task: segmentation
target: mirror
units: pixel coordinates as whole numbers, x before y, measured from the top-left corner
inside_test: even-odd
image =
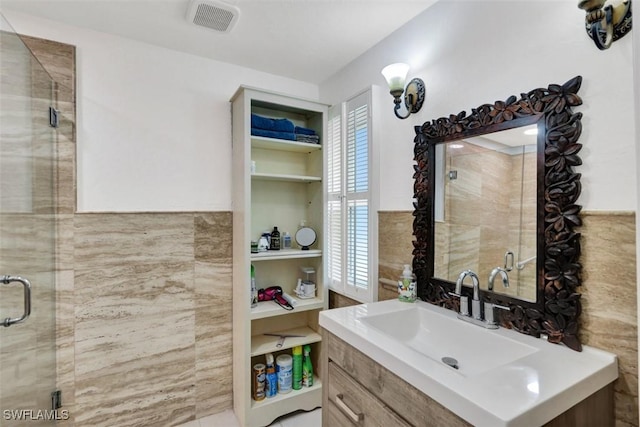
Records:
[[[482,300],[510,307],[509,311],[499,312],[501,325],[537,337],[545,335],[550,342],[564,344],[577,351],[581,350],[578,331],[581,302],[577,287],[581,284],[580,235],[575,229],[582,224],[579,215],[581,207],[576,203],[581,191],[580,174],[573,170],[582,163],[579,157],[582,113],[573,113],[572,108],[583,103],[577,94],[582,78],[578,76],[561,85],[554,84],[497,102],[472,109],[470,114],[463,112],[416,126],[414,153],[414,233],[413,270],[418,280],[418,296],[423,300],[457,311],[459,307],[459,299],[450,295],[455,285],[453,278],[463,270],[474,267],[465,264],[473,257],[478,258],[478,270],[485,269],[479,258],[490,255],[488,265],[512,263],[511,279],[519,261],[534,279],[534,287],[522,295],[502,289],[501,279],[497,279],[492,291],[485,286],[480,296]],[[459,179],[471,181],[473,191],[478,192],[478,175],[466,174],[474,168],[485,174],[505,166],[499,162],[485,162],[485,156],[496,156],[486,148],[488,138],[500,138],[499,131],[519,132],[526,126],[534,126],[537,130],[535,157],[535,191],[532,199],[525,199],[524,193],[531,195],[531,190],[522,191],[520,208],[506,213],[502,220],[510,223],[514,214],[523,217],[517,233],[517,241],[528,240],[525,244],[520,244],[511,261],[498,255],[514,244],[510,239],[495,231],[488,218],[503,210],[493,202],[488,202],[486,193],[478,195],[479,205],[472,206],[469,187],[449,185],[449,194],[446,182],[454,166],[460,172],[464,167],[465,175]],[[478,220],[470,228],[445,222],[459,211]],[[483,155],[477,158],[453,155],[454,144],[464,145],[467,152],[479,152]],[[490,230],[491,237],[481,236],[483,226]],[[480,271],[481,282],[489,283],[485,271]],[[520,174],[521,187],[531,180]],[[471,298],[471,288],[464,286],[463,293]],[[459,250],[461,246],[478,248],[471,250]],[[527,150],[522,148],[524,158]]]
[[[435,236],[434,277],[455,282],[461,271],[470,269],[479,275],[481,287],[529,301],[536,301],[536,266],[537,237],[536,233],[537,183],[537,125],[522,127],[436,145],[436,178],[434,230]],[[496,268],[504,268],[507,280],[502,280]]]

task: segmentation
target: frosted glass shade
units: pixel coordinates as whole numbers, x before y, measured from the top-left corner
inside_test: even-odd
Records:
[[[381,72],[383,76],[384,76],[389,86],[390,92],[397,91],[403,92],[404,86],[407,74],[409,69],[409,65],[402,63],[396,63],[386,66]]]

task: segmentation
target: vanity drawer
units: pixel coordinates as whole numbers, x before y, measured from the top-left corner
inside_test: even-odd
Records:
[[[362,388],[372,395],[384,405],[403,417],[409,425],[441,427],[467,427],[471,425],[423,393],[336,336],[322,329],[324,347],[327,352],[329,363],[340,367],[343,374],[348,375]],[[331,369],[329,369],[329,382],[331,382]]]
[[[410,425],[353,379],[334,363],[329,362],[329,382],[328,397],[330,404],[329,412],[340,412],[331,416],[338,425],[377,426],[388,426],[401,427]]]

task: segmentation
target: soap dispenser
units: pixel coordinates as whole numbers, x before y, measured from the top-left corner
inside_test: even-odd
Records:
[[[404,265],[404,269],[401,276],[398,282],[398,294],[399,292],[398,300],[405,302],[415,302],[417,298],[416,293],[416,278],[411,269],[410,265]]]

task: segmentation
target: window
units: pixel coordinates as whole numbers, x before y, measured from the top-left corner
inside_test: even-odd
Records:
[[[330,109],[328,123],[327,156],[327,202],[328,222],[327,255],[329,285],[331,289],[359,301],[374,301],[377,296],[377,214],[372,188],[375,183],[373,161],[374,157],[371,112],[371,91],[369,90]]]

